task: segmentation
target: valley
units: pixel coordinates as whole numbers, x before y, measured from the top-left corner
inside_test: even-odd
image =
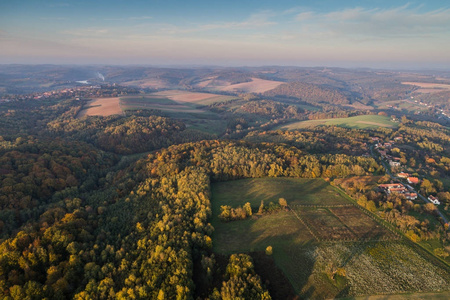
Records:
[[[3,297],[32,294],[39,298],[148,298],[214,299],[229,292],[228,286],[241,279],[245,293],[257,292],[275,299],[389,297],[432,295],[445,298],[449,291],[450,253],[449,211],[450,207],[450,132],[445,74],[436,75],[369,70],[279,67],[239,68],[80,67],[74,72],[68,65],[56,70],[51,67],[0,66],[4,78],[11,70],[24,76],[23,80],[3,84],[0,106],[0,292]],[[418,179],[411,188],[424,196],[438,198],[440,205],[407,198],[404,193],[389,193],[380,187],[401,180],[391,175],[401,173]],[[245,277],[233,278],[229,270],[240,267]],[[44,85],[42,71],[56,73]],[[438,93],[420,90],[439,88]],[[404,83],[425,84],[421,87]]]

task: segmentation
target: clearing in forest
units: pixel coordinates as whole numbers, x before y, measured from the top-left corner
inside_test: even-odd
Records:
[[[91,100],[86,104],[87,109],[81,110],[77,117],[80,118],[86,116],[107,116],[117,114],[122,114],[122,110],[119,104],[121,98],[117,97],[110,98],[99,98]]]
[[[150,95],[166,97],[174,101],[181,103],[185,102],[197,104],[202,105],[206,105],[213,104],[219,102],[224,102],[232,100],[238,98],[235,96],[222,95],[209,93],[192,92],[180,90],[170,90],[166,91],[157,92]]]
[[[148,79],[143,79],[125,82],[122,83],[122,85],[129,86],[137,86],[141,88],[152,88],[156,89],[167,88],[171,85],[167,83],[160,79],[154,78],[146,78]]]
[[[398,123],[392,122],[390,117],[378,115],[363,115],[359,116],[345,118],[336,118],[330,119],[312,120],[296,122],[289,124],[280,126],[279,129],[286,130],[295,130],[299,129],[315,127],[320,126],[336,126],[355,129],[374,129],[380,127],[390,128],[394,128],[398,126]]]
[[[284,273],[296,291],[301,297],[318,299],[377,294],[390,294],[441,291],[450,290],[450,268],[425,251],[400,237],[374,215],[358,207],[346,194],[321,179],[259,178],[216,183],[211,185],[212,199],[213,248],[214,252],[224,254],[258,251],[264,251],[268,245],[273,247],[273,257],[276,264]],[[249,201],[253,211],[253,216],[245,220],[223,222],[218,217],[221,205],[228,205],[234,208],[242,206]],[[283,209],[267,214],[257,215],[258,208],[263,199],[265,206],[272,202],[278,203],[279,198],[286,198],[290,209]]]
[[[121,97],[120,104],[123,110],[151,109],[158,110],[165,112],[180,113],[190,113],[201,114],[205,113],[205,111],[196,107],[195,105],[188,103],[179,103],[165,96],[152,94],[148,94],[146,95],[138,95]]]
[[[211,86],[207,85],[206,88],[211,88],[217,90],[228,92],[245,93],[263,93],[273,89],[284,83],[284,82],[268,80],[256,78],[251,78],[252,81],[235,84]]]
[[[224,132],[228,122],[215,113],[204,109],[199,105],[201,101],[204,105],[209,101],[226,101],[235,97],[201,93],[193,93],[182,91],[165,91],[151,94],[127,96],[121,97],[120,102],[122,110],[137,110],[142,109],[153,110],[157,110],[161,112],[163,116],[178,119],[184,122],[189,128],[213,134],[220,134]]]
[[[412,85],[420,87],[421,88],[415,91],[416,92],[426,94],[431,93],[435,93],[445,91],[449,91],[450,89],[450,84],[435,83],[417,82],[402,82],[402,84],[407,85]]]

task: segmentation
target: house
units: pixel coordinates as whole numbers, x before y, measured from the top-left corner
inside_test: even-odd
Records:
[[[392,188],[388,190],[388,193],[393,193],[404,194],[408,192],[408,190],[404,187],[403,186],[400,188]]]
[[[415,177],[408,177],[407,180],[409,184],[418,184],[420,182],[419,178]]]
[[[399,136],[400,137],[396,137],[395,136],[394,141],[401,141],[403,138]]]
[[[410,200],[414,200],[417,199],[417,193],[406,193],[405,195],[406,199]]]
[[[395,193],[400,194],[401,194],[406,197],[405,198],[409,200],[413,200],[417,199],[417,193],[409,191],[403,184],[399,183],[394,183],[396,184],[383,184],[379,185],[379,188],[383,190],[387,194]]]
[[[392,161],[389,161],[389,165],[392,167],[399,167],[401,165],[400,162],[394,161],[390,160]]]
[[[403,185],[400,183],[395,183],[391,184],[381,184],[380,183],[379,188],[386,190],[388,190],[394,188],[401,188]]]
[[[439,205],[440,203],[437,197],[435,197],[431,195],[428,197],[428,200],[432,203],[436,205]]]
[[[401,172],[403,173],[399,173],[398,172],[397,177],[402,178],[406,178],[411,176],[409,175],[411,174],[407,173]]]

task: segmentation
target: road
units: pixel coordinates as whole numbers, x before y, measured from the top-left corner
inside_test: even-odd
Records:
[[[385,161],[381,159],[381,162],[385,169],[387,174],[394,180],[401,181],[401,178],[394,176],[390,171]],[[445,223],[450,225],[449,221],[445,215],[440,211],[438,207],[437,207],[436,211]],[[417,193],[418,197],[426,203],[431,203],[428,199],[413,189],[412,191],[415,193]],[[370,146],[370,151],[373,158],[377,160],[377,158],[374,153],[373,149],[373,145]]]

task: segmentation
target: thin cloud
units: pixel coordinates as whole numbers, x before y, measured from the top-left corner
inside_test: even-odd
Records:
[[[131,21],[148,20],[154,18],[151,16],[133,16],[135,17],[119,18],[105,18],[102,20],[111,21]]]
[[[250,15],[250,17],[245,20],[238,22],[219,22],[207,24],[203,24],[195,26],[189,27],[184,26],[182,27],[169,24],[164,24],[166,25],[160,27],[159,30],[164,33],[173,35],[180,34],[195,33],[219,30],[233,30],[256,29],[264,27],[276,25],[277,23],[269,20],[272,15],[270,11],[264,11],[254,14]]]
[[[85,28],[83,29],[67,30],[63,32],[63,34],[75,36],[80,37],[99,37],[108,35],[111,32],[107,29],[101,28]]]
[[[68,3],[61,2],[59,3],[53,3],[47,4],[47,7],[56,8],[64,7],[68,7],[72,6]]]
[[[297,14],[295,19],[298,21],[302,22],[304,21],[308,21],[315,18],[315,14],[312,12],[304,12]]]
[[[68,20],[68,18],[62,17],[41,17],[40,20],[49,21],[63,21]]]
[[[412,9],[408,5],[391,9],[375,9],[355,8],[325,13],[304,12],[297,15],[296,20],[301,24],[306,22],[310,25],[309,29],[313,32],[326,32],[334,34],[336,36],[346,37],[364,36],[365,38],[374,37],[372,38],[408,37],[421,35],[425,36],[429,36],[446,32],[450,32],[450,9],[443,9],[425,12],[421,12],[417,9]]]
[[[151,16],[139,16],[137,17],[130,17],[127,19],[134,20],[146,20],[154,18]]]

